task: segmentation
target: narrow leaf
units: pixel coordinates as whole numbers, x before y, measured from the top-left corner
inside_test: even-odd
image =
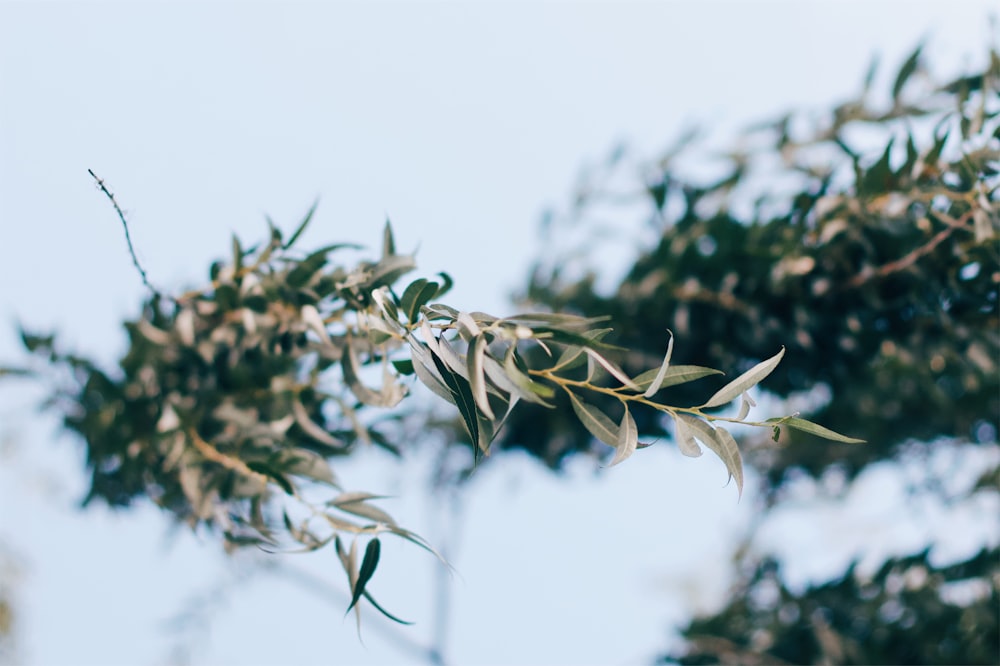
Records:
[[[677,365],[669,367],[661,381],[660,389],[675,385],[686,383],[714,374],[725,374],[718,370],[694,365]],[[633,382],[641,388],[649,386],[659,373],[659,369],[646,371],[634,378]]]
[[[528,401],[537,403],[549,407],[554,406],[544,401],[555,396],[554,388],[534,381],[518,367],[516,359],[516,347],[510,346],[504,360],[504,370],[508,378],[519,388],[518,395]]]
[[[595,406],[584,402],[574,393],[569,392],[572,407],[580,421],[589,432],[598,439],[608,445],[617,448],[620,428]]]
[[[670,336],[665,357],[659,369],[652,382],[643,394],[647,398],[651,397],[658,392],[663,384],[666,374],[669,369],[673,349],[674,339],[672,332],[668,331]]]
[[[704,453],[695,441],[693,434],[679,414],[674,416],[675,430],[675,438],[677,442],[678,448],[683,455],[690,457],[699,457]]]
[[[347,610],[348,612],[354,607],[365,591],[365,587],[374,573],[378,564],[380,553],[380,541],[376,536],[368,542],[355,585],[353,589],[352,600]]]
[[[742,459],[734,438],[726,430],[719,428],[714,428],[708,423],[699,418],[685,414],[679,414],[678,416],[690,430],[694,436],[715,453],[722,460],[726,467],[730,478],[735,478],[740,496],[742,495],[743,476]]]
[[[635,452],[638,445],[638,436],[637,427],[634,419],[626,406],[625,412],[620,425],[618,434],[615,455],[608,467],[614,466],[630,457]]]
[[[630,379],[626,373],[601,355],[596,350],[589,348],[583,350],[595,361],[599,364],[626,387],[638,391],[641,389]]]
[[[916,70],[918,66],[923,44],[917,46],[900,68],[892,89],[892,95],[894,100],[898,99],[907,81]]]
[[[739,497],[741,497],[744,483],[742,458],[736,441],[730,433],[725,429],[717,426],[716,431],[722,450],[716,452],[726,465],[731,475],[735,480],[738,490]]]
[[[467,381],[449,369],[443,360],[438,355],[432,355],[432,359],[445,384],[452,394],[451,400],[458,408],[473,443],[478,443],[480,439],[479,427],[475,402]]]
[[[484,417],[491,421],[495,420],[495,416],[490,407],[487,396],[484,362],[486,351],[486,335],[480,334],[475,337],[472,346],[467,355],[467,361],[470,385],[471,391],[476,405]]]
[[[769,375],[780,362],[785,352],[784,346],[781,351],[773,357],[759,363],[727,384],[714,394],[702,407],[709,408],[727,404],[744,392],[757,384]]]
[[[293,233],[287,242],[284,243],[284,249],[290,249],[309,224],[317,208],[319,201],[317,199],[310,208],[305,217]]]
[[[391,614],[375,601],[375,600],[366,589],[363,593],[364,598],[368,600],[383,616],[397,623],[405,625],[413,625],[413,622],[405,621]]]
[[[782,425],[826,439],[845,443],[858,444],[866,443],[866,440],[849,437],[836,432],[817,424],[807,420],[795,417],[789,417],[779,418],[766,419],[768,423],[776,423],[775,428]]]
[[[383,259],[389,257],[396,255],[395,244],[390,221],[387,217],[384,229],[383,238],[383,246],[382,255]]]

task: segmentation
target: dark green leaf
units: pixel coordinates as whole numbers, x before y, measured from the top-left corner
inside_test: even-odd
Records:
[[[306,215],[287,242],[284,245],[284,249],[290,249],[306,228],[310,222],[318,206],[318,198],[310,208]],[[280,240],[280,231],[278,237]]]
[[[846,436],[814,423],[807,420],[795,417],[778,417],[767,419],[767,423],[775,423],[776,438],[780,424],[786,426],[826,439],[845,443],[858,444],[866,443],[864,439],[859,439]]]
[[[922,44],[917,46],[900,68],[892,88],[893,101],[897,101],[907,81],[916,70],[919,64],[921,54],[923,46]]]

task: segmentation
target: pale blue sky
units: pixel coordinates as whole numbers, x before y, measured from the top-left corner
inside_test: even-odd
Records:
[[[18,357],[13,317],[33,327],[57,327],[72,344],[110,362],[122,349],[121,319],[133,315],[143,292],[113,213],[86,173],[91,167],[111,185],[131,217],[133,238],[153,282],[167,290],[202,281],[211,258],[225,253],[233,230],[249,242],[263,232],[265,212],[288,228],[318,196],[322,202],[306,244],[345,240],[375,245],[385,214],[392,217],[401,247],[417,247],[422,270],[448,270],[458,282],[451,301],[458,307],[502,312],[539,248],[535,229],[543,208],[563,204],[580,166],[601,159],[618,140],[652,154],[693,122],[733,128],[794,106],[819,110],[854,93],[874,52],[892,67],[925,35],[932,60],[956,70],[984,53],[990,2],[571,3],[0,3],[0,318],[0,361]],[[666,446],[645,450],[622,466],[596,474],[582,464],[561,480],[516,456],[484,470],[469,497],[457,567],[449,655],[455,663],[643,663],[668,644],[669,622],[723,598],[733,539],[752,520],[753,493],[738,504],[719,461],[683,459]],[[20,593],[21,656],[29,664],[161,664],[171,654],[162,623],[202,588],[230,575],[215,543],[180,533],[166,549],[165,520],[150,508],[115,516],[100,508],[81,514],[71,510],[82,489],[79,446],[31,411],[35,394],[4,386],[0,391],[0,432],[16,442],[0,459],[0,538],[15,548],[25,566]],[[210,639],[194,654],[194,664],[403,663],[407,658],[370,629],[362,646],[341,606],[321,602],[293,585],[266,577],[246,584],[217,615]],[[337,472],[347,485],[399,495],[385,507],[432,540],[440,535],[422,492],[426,455],[396,467],[373,453]],[[385,605],[420,624],[406,632],[421,643],[431,634],[433,561],[411,548],[389,546],[374,586]],[[342,587],[334,556],[323,551],[300,562]],[[883,515],[899,518],[897,498],[886,495]],[[844,520],[829,518],[841,535]]]

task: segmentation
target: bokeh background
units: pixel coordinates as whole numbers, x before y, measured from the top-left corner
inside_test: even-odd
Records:
[[[264,236],[266,215],[290,229],[318,197],[321,207],[303,243],[355,241],[377,247],[383,220],[391,217],[400,248],[416,248],[424,271],[448,270],[457,282],[449,303],[465,309],[510,313],[509,294],[524,286],[532,260],[545,252],[537,230],[544,209],[564,206],[578,172],[623,142],[651,153],[669,144],[684,128],[696,123],[721,136],[790,108],[821,109],[856,92],[873,54],[897,63],[924,37],[929,59],[958,71],[991,38],[990,2],[577,3],[1,3],[0,21],[0,361],[21,354],[14,323],[60,331],[66,342],[111,363],[124,348],[121,320],[135,315],[144,292],[113,211],[87,174],[88,167],[107,180],[129,215],[137,251],[155,285],[172,290],[204,281],[210,260],[226,252],[233,231],[246,240]],[[373,616],[361,643],[344,611],[346,586],[333,553],[322,551],[293,563],[302,576],[272,573],[245,559],[226,559],[217,543],[174,528],[149,506],[117,514],[98,506],[76,511],[84,486],[81,448],[34,408],[42,394],[21,384],[0,386],[0,540],[15,610],[13,660],[34,664],[408,663],[422,661],[418,646],[442,641],[452,663],[647,663],[676,640],[672,625],[724,603],[733,551],[752,519],[753,497],[739,502],[717,459],[683,459],[670,446],[654,447],[611,471],[574,461],[561,477],[514,453],[481,470],[456,515],[427,489],[434,456],[417,448],[401,464],[374,450],[338,468],[345,484],[397,496],[385,508],[432,542],[449,544],[451,604],[444,624],[435,608],[440,566],[417,550],[388,542],[374,589],[391,610],[419,624],[387,635]],[[760,538],[794,557],[793,580],[822,580],[852,558],[911,553],[936,534],[960,557],[997,538],[996,524],[948,508],[912,514],[905,495],[906,471],[875,469],[839,507],[805,505],[775,514]],[[608,273],[625,270],[629,248],[608,245]]]

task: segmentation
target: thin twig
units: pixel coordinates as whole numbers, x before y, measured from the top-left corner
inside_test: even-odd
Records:
[[[946,227],[934,235],[930,240],[898,259],[882,265],[877,269],[865,271],[857,274],[845,284],[845,288],[857,288],[876,278],[883,278],[906,269],[913,265],[920,259],[933,251],[957,230],[968,230],[967,223],[973,212],[969,211],[956,220],[943,213],[934,212],[933,214],[946,223]]]
[[[123,226],[129,252],[135,267],[139,273],[143,283],[150,291],[155,296],[162,298],[163,294],[150,283],[146,272],[140,263],[137,256],[131,239],[129,227],[124,213],[103,179],[99,178],[90,168],[88,172],[94,179],[99,188],[111,202],[115,209]]]

